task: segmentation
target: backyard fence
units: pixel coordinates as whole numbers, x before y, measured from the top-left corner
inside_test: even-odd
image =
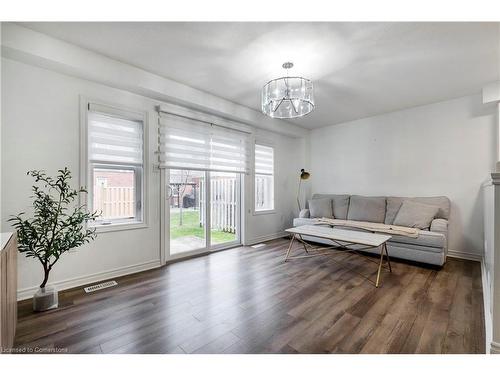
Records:
[[[211,229],[214,229],[230,233],[236,233],[237,223],[237,183],[236,178],[228,178],[215,178],[210,180],[210,194]],[[204,225],[203,221],[205,216],[203,211],[205,206],[205,194],[204,181],[202,181],[200,188],[201,192],[200,197],[200,213],[201,225]]]
[[[270,176],[266,175],[262,176],[263,175],[255,175],[255,206],[257,210],[269,208],[265,206],[269,204],[269,198],[272,194],[272,188],[270,184],[269,185],[269,180]]]
[[[94,190],[94,209],[98,211],[102,211],[102,217],[107,219],[112,218],[124,218],[133,217],[135,212],[134,207],[135,203],[134,198],[134,187],[108,187],[100,186]]]

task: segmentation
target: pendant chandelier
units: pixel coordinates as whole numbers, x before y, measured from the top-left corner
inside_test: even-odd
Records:
[[[315,108],[313,90],[313,84],[311,80],[301,77],[288,77],[288,69],[293,67],[293,62],[286,62],[281,66],[287,70],[287,76],[271,80],[262,88],[261,104],[263,113],[273,118],[287,119],[301,117],[311,112]]]

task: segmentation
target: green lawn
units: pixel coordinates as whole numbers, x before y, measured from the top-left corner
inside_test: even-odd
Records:
[[[186,236],[193,236],[201,238],[204,238],[204,228],[201,227],[199,221],[199,211],[195,211],[191,209],[183,209],[183,224],[179,226],[179,219],[180,213],[178,212],[171,213],[170,222],[170,235],[172,239],[180,238]],[[228,233],[213,229],[211,232],[212,243],[221,243],[233,241],[236,239],[236,234]]]

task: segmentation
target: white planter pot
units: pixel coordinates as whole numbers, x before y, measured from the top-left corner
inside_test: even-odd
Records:
[[[54,286],[48,286],[48,285],[43,288],[39,288],[35,295],[33,297],[33,311],[44,311],[56,308],[58,307],[58,292]]]

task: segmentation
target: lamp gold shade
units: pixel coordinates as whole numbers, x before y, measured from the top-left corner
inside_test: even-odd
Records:
[[[306,180],[310,177],[310,173],[306,171],[303,169],[301,169],[300,179],[302,180]]]
[[[298,189],[297,198],[297,202],[299,210],[299,212],[301,211],[300,200],[300,196],[301,184],[302,180],[306,180],[309,179],[310,175],[310,173],[306,171],[304,170],[306,169],[301,169],[300,174],[299,184]]]

